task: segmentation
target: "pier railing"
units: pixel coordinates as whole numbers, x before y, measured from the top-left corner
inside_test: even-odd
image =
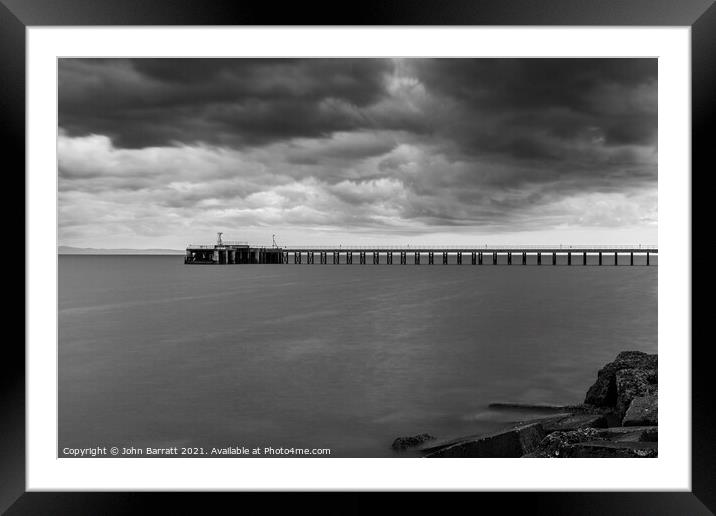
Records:
[[[399,245],[316,245],[312,246],[302,245],[283,245],[279,248],[287,252],[299,251],[315,251],[326,250],[345,251],[349,250],[362,251],[429,251],[439,252],[444,251],[460,251],[469,252],[473,250],[478,251],[492,250],[507,251],[561,251],[565,252],[594,251],[640,251],[644,252],[648,251],[657,252],[659,246],[642,244],[632,245],[566,245],[562,244],[548,245],[524,245],[502,244],[457,245],[417,245],[413,244]],[[272,246],[256,246],[269,248]]]

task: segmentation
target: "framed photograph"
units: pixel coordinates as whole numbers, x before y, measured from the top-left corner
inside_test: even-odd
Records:
[[[3,394],[1,509],[11,514],[125,512],[135,510],[141,498],[93,491],[183,491],[530,492],[512,503],[549,506],[552,513],[578,514],[585,501],[600,513],[709,514],[716,504],[705,351],[692,336],[692,170],[704,166],[713,111],[716,10],[710,1],[650,6],[640,2],[604,2],[586,7],[574,2],[451,2],[447,5],[369,2],[351,16],[318,6],[283,9],[255,5],[95,2],[2,2],[0,53],[8,152],[25,172],[25,342],[14,346]]]

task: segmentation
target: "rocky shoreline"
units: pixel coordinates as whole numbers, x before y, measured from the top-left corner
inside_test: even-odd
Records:
[[[658,355],[634,351],[625,351],[618,354],[616,359],[599,370],[596,381],[589,389],[581,405],[535,405],[516,403],[492,403],[490,409],[521,409],[544,412],[544,416],[520,422],[501,431],[488,434],[466,436],[442,442],[427,433],[395,439],[392,446],[395,451],[411,450],[425,457],[527,457],[531,458],[658,457]]]

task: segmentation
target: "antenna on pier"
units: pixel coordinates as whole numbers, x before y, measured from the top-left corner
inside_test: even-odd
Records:
[[[274,248],[278,247],[275,239],[275,234],[272,234],[272,244]]]
[[[217,232],[217,245],[219,246],[223,245],[222,238],[223,232]]]

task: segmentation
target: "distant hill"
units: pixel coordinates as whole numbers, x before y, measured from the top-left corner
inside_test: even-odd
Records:
[[[58,254],[63,255],[148,255],[185,255],[185,250],[169,249],[132,249],[124,248],[114,249],[92,248],[83,248],[67,246],[58,246]]]

